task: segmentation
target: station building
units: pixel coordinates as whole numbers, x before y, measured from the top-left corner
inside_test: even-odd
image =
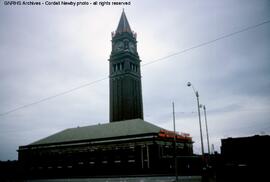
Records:
[[[92,176],[105,175],[159,173],[159,174],[172,172],[174,167],[174,156],[193,156],[193,142],[191,137],[187,134],[175,133],[145,121],[143,117],[143,105],[141,79],[140,59],[137,50],[137,35],[131,29],[124,11],[123,10],[117,29],[112,34],[112,49],[109,61],[110,107],[110,119],[109,123],[80,127],[66,129],[57,133],[27,145],[18,147],[19,161],[29,176]],[[180,164],[183,168],[187,167],[192,169],[192,165],[187,161]]]

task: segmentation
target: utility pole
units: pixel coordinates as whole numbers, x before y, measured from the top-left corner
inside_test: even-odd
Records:
[[[208,127],[207,120],[206,111],[206,107],[204,104],[203,107],[205,119],[206,131],[207,137],[208,151],[209,156],[210,154],[210,147],[209,140]]]
[[[173,121],[174,135],[174,156],[175,170],[175,176],[176,182],[178,182],[178,170],[177,157],[176,148],[177,150],[176,145],[176,135],[175,120],[175,115],[174,102],[172,102],[173,112]]]

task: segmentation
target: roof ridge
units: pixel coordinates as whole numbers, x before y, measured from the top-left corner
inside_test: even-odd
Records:
[[[112,125],[121,123],[128,122],[134,120],[136,120],[145,121],[139,118],[135,118],[137,119],[131,119],[118,121],[107,123],[99,123],[92,125],[83,126],[79,126],[71,128],[68,128],[65,130],[70,129],[75,129],[79,128],[92,127],[99,126]],[[150,122],[144,121],[148,123]]]

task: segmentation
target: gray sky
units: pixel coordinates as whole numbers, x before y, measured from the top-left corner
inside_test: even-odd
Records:
[[[270,134],[270,23],[258,27],[196,49],[142,67],[142,78],[144,109],[145,120],[164,128],[173,130],[171,102],[175,101],[176,111],[176,127],[179,132],[190,133],[194,141],[194,153],[200,153],[199,127],[196,109],[196,98],[192,89],[185,85],[189,80],[199,92],[201,103],[206,105],[210,138],[210,143],[215,145],[215,150],[220,151],[220,138],[247,136],[258,134]],[[96,6],[80,7],[48,6],[35,7],[31,6],[4,6],[1,0],[0,9],[0,56],[1,60],[0,75],[0,114],[24,105],[43,99],[108,76],[108,61],[111,49],[111,32],[116,29],[122,10],[123,6]],[[173,0],[169,1],[161,0],[136,1],[132,0],[130,6],[124,6],[130,26],[138,35],[138,51],[143,64],[147,63],[222,36],[265,21],[270,20],[270,2],[266,0],[235,0],[217,1],[213,0],[201,1]],[[18,146],[25,145],[67,128],[108,122],[109,114],[109,84],[108,79],[56,98],[0,116],[0,160],[16,160]]]

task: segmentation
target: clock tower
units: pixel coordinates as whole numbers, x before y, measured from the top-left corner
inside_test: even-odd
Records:
[[[137,48],[136,33],[133,32],[130,27],[124,11],[123,11],[116,31],[112,33],[112,49],[109,61],[110,65],[109,71],[110,85],[110,122],[120,121],[125,120],[134,119],[138,118],[143,119],[143,108],[142,97],[141,78],[140,61],[141,61],[137,52]]]

